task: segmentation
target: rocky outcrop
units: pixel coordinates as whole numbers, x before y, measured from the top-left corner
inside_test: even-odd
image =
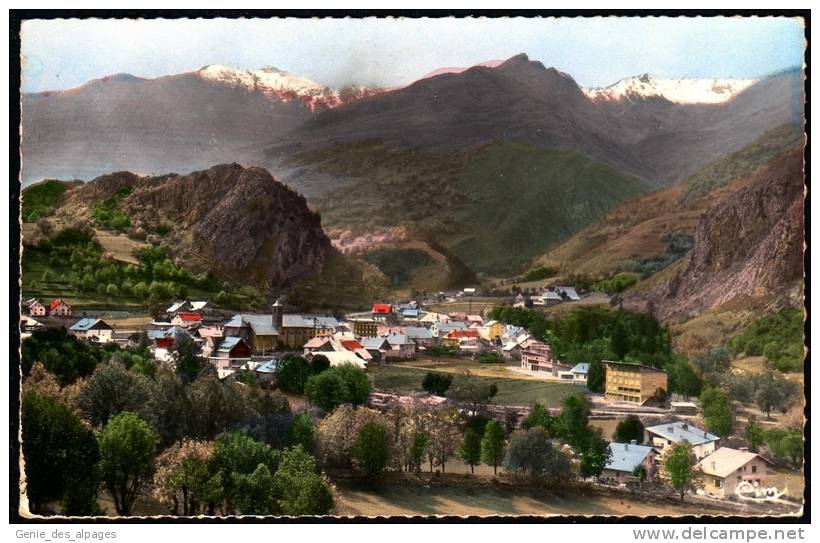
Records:
[[[790,284],[803,278],[804,208],[803,159],[802,150],[793,152],[776,159],[752,176],[747,187],[703,214],[696,229],[694,246],[687,265],[671,279],[645,294],[625,298],[624,307],[634,309],[648,309],[662,320],[691,317],[735,299],[770,297],[786,291]]]
[[[142,177],[126,172],[103,176],[73,191],[60,211],[60,215],[88,216],[95,202],[111,196],[123,187],[131,187],[131,193],[122,199],[119,206],[131,219],[133,226],[129,234],[151,239],[168,248],[174,259],[194,271],[210,271],[219,276],[254,285],[266,291],[279,289],[318,272],[322,267],[331,249],[330,241],[323,231],[319,215],[309,210],[303,197],[274,179],[266,170],[259,168],[245,168],[237,164],[225,164],[182,176]]]

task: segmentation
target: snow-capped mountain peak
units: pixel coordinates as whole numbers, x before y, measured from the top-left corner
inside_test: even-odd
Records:
[[[198,70],[196,74],[210,82],[244,89],[249,92],[259,92],[269,98],[285,102],[293,100],[299,100],[312,110],[319,108],[332,108],[377,92],[379,90],[356,86],[334,89],[321,85],[303,77],[293,75],[277,68],[269,66],[256,70],[239,69],[220,65],[209,65]]]
[[[753,79],[658,79],[648,74],[643,74],[622,79],[608,87],[584,89],[585,94],[595,101],[614,101],[656,97],[664,98],[674,103],[685,104],[712,104],[721,103],[729,100],[757,81]]]

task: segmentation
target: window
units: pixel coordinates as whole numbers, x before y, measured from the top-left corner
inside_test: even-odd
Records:
[[[752,473],[757,473],[757,465],[752,465],[751,470]]]

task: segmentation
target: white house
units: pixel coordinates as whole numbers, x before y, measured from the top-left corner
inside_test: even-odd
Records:
[[[69,328],[69,333],[79,339],[84,340],[101,343],[107,343],[113,340],[113,328],[102,320],[93,318],[82,318]]]
[[[689,443],[692,447],[693,452],[698,460],[702,459],[711,454],[719,447],[719,437],[685,422],[672,422],[665,424],[660,424],[646,428],[648,444],[662,452],[667,446],[684,442]]]

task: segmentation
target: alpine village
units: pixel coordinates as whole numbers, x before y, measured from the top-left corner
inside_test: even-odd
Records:
[[[402,88],[329,89],[277,69],[245,70],[216,66],[150,80],[119,73],[71,90],[23,94],[22,288],[21,310],[23,501],[33,515],[282,515],[391,516],[396,515],[673,516],[698,514],[760,516],[797,514],[803,504],[804,399],[803,222],[803,74],[798,70],[698,87],[702,99],[672,95],[667,82],[642,74],[599,89],[582,88],[571,76],[521,54],[501,62],[438,71]],[[143,109],[148,120],[133,127],[128,113]],[[79,155],[70,138],[84,141]]]

